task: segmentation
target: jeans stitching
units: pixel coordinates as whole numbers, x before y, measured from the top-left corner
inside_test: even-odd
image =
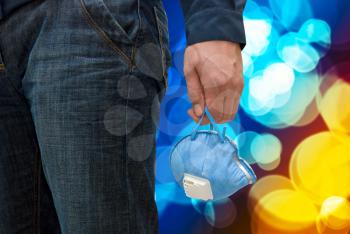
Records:
[[[127,96],[125,108],[125,159],[125,165],[124,163],[125,169],[125,177],[127,181],[128,175],[128,167],[127,142],[127,136],[128,130],[127,128],[128,124],[127,120],[128,120],[127,112],[128,108],[128,103],[130,95],[130,79],[128,79],[127,86]],[[142,24],[140,12],[140,0],[138,0],[138,11],[139,25],[139,29],[137,32],[135,42],[131,50],[131,65],[129,68],[129,75],[131,74],[136,65],[135,64],[135,54],[138,41],[140,35],[140,31],[142,28]],[[131,234],[131,229],[132,231],[130,219],[128,219],[128,234]],[[129,200],[127,198],[127,204],[129,216],[130,216],[131,212],[130,213],[131,209]],[[126,186],[129,192],[129,190],[128,183],[126,180]],[[135,220],[136,220],[135,213],[133,211]]]
[[[165,74],[166,72],[166,68],[165,59],[166,61],[164,47],[163,42],[164,44],[162,37],[163,39],[163,36],[161,27],[161,22],[158,15],[158,10],[156,6],[154,6],[154,13],[156,21],[158,32],[158,38],[160,45],[161,49],[162,63],[163,74],[162,75],[165,82],[165,88],[167,91],[168,87],[168,79]]]
[[[39,151],[36,145],[35,149],[36,149],[35,152],[34,179],[34,192],[33,198],[34,202],[34,224],[33,222],[34,228],[34,234],[40,234],[40,184],[41,180],[40,165],[41,167],[40,160]],[[33,144],[35,145],[37,144],[33,141]]]
[[[27,106],[28,105],[26,100],[24,96],[22,94],[19,89],[17,89],[14,83],[5,75],[4,79],[7,81],[10,87],[8,88],[10,92],[13,91],[14,91],[17,97],[19,98],[22,103],[23,104]],[[0,71],[2,71],[6,72],[6,68],[3,69],[5,70],[1,70],[0,68]]]
[[[85,18],[88,22],[90,26],[92,26],[95,30],[115,52],[123,57],[123,58],[128,64],[130,68],[132,66],[132,62],[130,58],[113,42],[110,38],[98,25],[93,19],[92,17],[86,8],[84,3],[83,0],[80,0],[81,6],[83,10],[85,17]]]
[[[40,205],[39,201],[40,193],[39,195],[40,189],[40,176],[38,170],[38,165],[36,164],[40,163],[39,158],[39,154],[38,156],[39,150],[37,144],[35,140],[33,140],[33,144],[35,147],[34,159],[33,186],[33,221],[32,219],[33,225],[33,234],[40,234]],[[9,78],[5,75],[5,77],[4,77],[6,81],[10,87],[8,88],[10,92],[14,92],[14,96],[15,94],[19,99],[19,100],[23,105],[28,107],[28,105],[26,101],[24,96],[22,94],[15,86]],[[5,65],[2,62],[0,65],[0,71],[6,71]],[[33,121],[30,117],[28,121]],[[28,120],[28,118],[25,119]]]
[[[128,127],[127,117],[128,101],[130,89],[129,80],[128,78],[127,87],[127,98],[125,108],[125,145],[124,143],[125,150],[124,148],[125,155],[124,170],[126,182],[127,191],[129,191],[128,182],[127,180],[128,176],[128,167],[127,143],[127,134],[128,130],[127,125]],[[131,212],[129,199],[125,199],[127,200],[127,204],[128,214],[130,217]],[[131,223],[129,219],[128,218],[128,223],[127,228],[128,226],[128,232],[126,233],[130,234],[131,227]],[[129,73],[130,75],[130,72]]]
[[[114,19],[113,22],[113,26],[117,28],[118,28],[118,30],[121,34],[121,36],[125,36],[126,38],[130,40],[130,39],[127,32],[125,30],[120,24],[118,21],[119,20]],[[97,2],[98,2],[104,7],[102,8],[106,8],[107,11],[108,9],[108,8],[105,4],[104,0],[97,0]],[[115,17],[113,16],[112,16],[113,18]]]

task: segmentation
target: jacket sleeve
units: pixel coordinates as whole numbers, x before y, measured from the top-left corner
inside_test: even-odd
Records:
[[[187,42],[188,45],[194,44],[200,42],[214,40],[222,40],[235,42],[240,44],[242,49],[244,48],[246,41],[242,13],[246,3],[246,0],[181,0],[182,7],[184,12],[186,32]]]

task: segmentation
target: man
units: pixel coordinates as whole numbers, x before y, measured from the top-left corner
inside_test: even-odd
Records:
[[[129,234],[157,233],[158,223],[154,192],[155,136],[160,104],[167,87],[167,70],[171,62],[166,14],[160,0],[0,0],[1,19],[0,27],[0,234],[22,233],[63,234],[115,233]],[[187,112],[197,122],[206,104],[218,124],[232,120],[237,108],[243,85],[241,51],[245,42],[242,14],[245,0],[183,0],[182,5],[186,21],[187,43],[184,70],[189,96],[194,106]],[[204,119],[203,124],[207,124],[209,119]]]

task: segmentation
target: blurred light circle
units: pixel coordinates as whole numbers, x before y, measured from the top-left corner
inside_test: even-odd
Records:
[[[246,45],[244,49],[244,52],[251,56],[257,56],[261,55],[265,52],[267,47],[269,43],[269,36],[271,32],[271,27],[272,29],[271,22],[268,21],[270,20],[264,19],[254,19],[244,18],[244,25],[246,33]]]
[[[218,128],[220,132],[223,132],[223,130],[226,126],[226,130],[225,135],[229,137],[230,139],[234,139],[240,132],[241,131],[241,127],[239,122],[235,120],[236,121],[233,121],[222,124],[219,125]],[[239,117],[237,117],[237,120],[239,120]],[[200,130],[202,128],[201,126]]]
[[[273,170],[279,165],[282,148],[282,144],[278,138],[271,134],[263,134],[259,136],[254,138],[251,144],[251,151],[252,155],[256,162],[262,169],[267,170]]]
[[[294,125],[295,126],[302,127],[300,126],[305,126],[313,122],[319,115],[319,111],[316,100],[314,99],[306,108],[304,113],[301,117]]]
[[[320,100],[319,105],[319,109],[321,114],[327,125],[330,130],[339,132],[350,133],[350,107],[349,103],[350,97],[350,85],[343,81],[339,80],[331,86],[326,92],[322,99]]]
[[[287,103],[288,103],[289,100],[291,96],[291,90],[288,91],[283,93],[284,94],[279,94],[275,96],[273,105],[273,109],[277,109],[282,107]]]
[[[182,85],[183,86],[182,82],[184,79],[183,75],[176,69],[173,67],[169,67],[168,70],[168,88],[165,94],[170,96],[175,94],[180,91],[182,91],[178,89],[180,89]]]
[[[146,98],[148,94],[141,79],[131,74],[120,77],[118,80],[117,87],[118,94],[125,99],[133,100],[138,99]],[[133,87],[132,89],[128,89],[124,87]]]
[[[269,164],[265,164],[257,163],[260,168],[266,171],[270,171],[275,169],[280,165],[281,159],[280,157],[270,163]]]
[[[251,0],[246,2],[245,9],[243,13],[245,17],[253,19],[272,18],[272,13],[269,13],[268,15],[264,12],[262,11],[262,7],[255,2],[256,1]]]
[[[173,52],[172,58],[173,64],[173,69],[176,69],[179,74],[179,75],[184,76],[183,68],[184,66],[184,59],[185,47],[181,47],[179,48]]]
[[[124,136],[129,133],[133,131],[142,121],[144,117],[142,113],[141,113],[137,110],[129,106],[121,105],[118,104],[108,109],[104,115],[104,119],[103,121],[105,129],[111,134],[117,136]],[[133,116],[133,120],[127,122],[127,129],[125,129],[125,121],[124,114],[121,113],[129,113],[127,114]]]
[[[216,201],[211,201],[206,203],[204,211],[204,214],[209,224],[210,224],[214,227],[219,228],[223,228],[227,227],[231,225],[235,219],[237,215],[237,209],[234,203],[228,198]]]
[[[276,48],[279,56],[284,62],[297,71],[303,73],[309,72],[315,69],[320,59],[320,56],[316,49],[313,48],[310,44],[299,38],[297,34],[293,32],[286,34],[280,38],[277,44]]]
[[[317,221],[316,225],[317,229],[317,233],[315,234],[349,234],[349,230],[343,229],[345,230],[339,229],[341,230],[336,230],[331,228],[327,226],[322,222],[320,218],[318,218]]]
[[[319,19],[309,19],[304,23],[300,29],[298,34],[300,38],[304,39],[310,43],[317,43],[325,47],[329,47],[331,42],[331,29],[327,22],[324,21]]]
[[[259,200],[269,193],[276,190],[284,189],[288,189],[292,190],[293,186],[290,180],[286,177],[278,175],[269,175],[264,177],[263,177],[256,182],[252,187],[249,192],[248,201],[248,205],[249,211],[253,211]]]
[[[257,99],[252,95],[251,95],[247,97],[247,105],[245,106],[245,110],[249,110],[246,112],[249,113],[255,116],[261,116],[266,114],[270,111],[271,111],[274,101],[274,98],[261,99]],[[257,82],[256,82],[252,85],[256,85]]]
[[[128,137],[130,138],[126,146],[127,154],[128,158],[135,161],[140,162],[147,160],[149,157],[153,157],[153,150],[156,148],[154,134],[144,134],[140,135],[132,136]]]
[[[162,101],[159,116],[159,122],[158,127],[160,132],[170,136],[177,136],[178,132],[182,129],[186,127],[190,123],[194,121],[188,116],[186,108],[190,108],[191,104],[188,98],[187,94],[187,90],[186,86],[180,86],[177,93],[170,95],[165,95]],[[179,113],[183,114],[179,116]],[[181,111],[178,109],[181,108]]]
[[[276,94],[274,89],[274,84],[266,80],[261,76],[257,76],[247,79],[249,84],[245,86],[240,103],[246,112],[255,116],[262,116],[268,114],[273,109],[281,107],[285,105],[289,100],[291,95],[291,91],[284,92],[283,94]]]
[[[172,203],[176,204],[187,205],[191,205],[191,201],[185,194],[185,193],[181,187],[175,182],[170,182],[168,183],[156,183],[156,201],[158,206],[166,207],[167,206]]]
[[[307,20],[311,18],[312,18],[313,13],[309,2],[308,1],[296,0],[291,1],[289,0],[269,0],[269,4],[271,9],[275,16],[278,20],[278,22],[286,28],[291,30],[292,29],[296,30],[297,29]]]
[[[242,54],[243,66],[243,73],[244,75],[249,77],[250,76],[251,76],[254,70],[254,63],[250,55],[249,55],[243,50]]]
[[[271,99],[266,93],[260,96],[266,98],[264,102],[255,99],[251,93],[269,90],[273,88],[266,87],[261,81],[262,89],[259,89],[259,85],[253,84],[254,90],[250,90],[250,85],[246,85],[243,91],[240,103],[245,112],[249,114],[254,119],[260,123],[271,128],[284,128],[298,124],[298,121],[302,119],[306,110],[315,97],[318,92],[319,83],[319,78],[317,74],[313,73],[295,73],[294,83],[290,91],[282,95],[278,95]],[[259,94],[254,96],[260,97]]]
[[[299,144],[293,153],[289,166],[290,176],[293,183],[298,189],[306,193],[317,204],[321,205],[325,199],[333,195],[337,196],[346,197],[350,196],[350,165],[349,146],[345,144],[329,132],[322,132],[307,138]],[[350,141],[350,138],[344,136],[344,141]]]
[[[280,94],[282,94],[286,92],[289,92],[292,87],[294,83],[295,76],[293,71],[290,67],[283,63],[274,63],[270,65],[264,70],[263,79],[272,89],[275,95]]]
[[[333,131],[329,132],[332,136],[340,142],[344,147],[348,147],[350,150],[350,136],[348,134],[341,132],[340,132]]]
[[[155,199],[157,206],[157,210],[158,208],[159,215],[163,215],[162,214],[166,208],[175,197],[176,185],[175,183],[166,183],[162,184],[156,183],[155,195]]]
[[[273,102],[274,96],[275,96],[274,89],[271,85],[264,80],[263,77],[255,77],[249,80],[249,89],[252,97],[258,102],[260,106],[264,106],[269,104],[269,103]]]
[[[256,138],[260,135],[258,133],[251,131],[247,131],[239,134],[234,140],[234,141],[237,145],[238,149],[238,154],[241,158],[245,159],[248,163],[252,164],[255,163],[255,160],[252,153],[252,149],[251,145],[255,138]]]
[[[169,161],[170,150],[173,148],[169,147],[157,147],[156,168],[155,166],[156,172],[156,177],[157,181],[161,183],[165,183],[174,182],[175,180],[173,175],[172,174]]]
[[[166,107],[165,105],[165,110],[168,114],[168,121],[169,121],[174,124],[180,124],[184,123],[188,120],[189,116],[187,113],[187,110],[191,108],[191,105],[185,97],[177,97],[179,98],[174,98],[168,101]],[[184,113],[182,115],[178,114],[180,113]]]
[[[346,199],[342,197],[332,196],[328,198],[322,203],[320,214],[320,217],[319,217],[322,224],[331,229],[336,230],[342,230],[349,231],[350,229],[350,202]]]
[[[156,44],[152,43],[145,43],[140,47],[136,50],[135,59],[135,63],[137,67],[139,70],[150,78],[154,78],[155,79],[159,82],[162,78],[162,54],[160,46]]]
[[[191,198],[191,203],[193,207],[198,213],[203,215],[204,213],[205,215],[205,208],[207,204],[208,203],[204,201],[199,199],[195,199]]]
[[[196,122],[193,121],[191,122],[184,127],[184,128],[179,131],[178,132],[176,136],[175,137],[173,142],[176,143],[180,140],[185,136],[191,134],[191,133],[195,127],[196,126]],[[203,125],[205,126],[201,126],[201,129],[209,129],[209,125]]]
[[[291,95],[288,101],[284,105],[279,108],[275,108],[270,112],[277,118],[273,119],[272,117],[270,120],[267,114],[265,121],[271,121],[272,125],[276,125],[276,128],[280,128],[290,126],[294,126],[305,114],[306,109],[310,103],[314,100],[316,93],[317,95],[319,84],[319,79],[317,75],[308,73],[310,74],[298,74],[295,80],[293,87],[291,91]],[[277,121],[274,124],[273,121]]]
[[[279,189],[271,192],[262,197],[259,201],[254,210],[253,217],[253,223],[255,223],[258,233],[312,233],[306,231],[315,227],[318,211],[310,199],[302,193],[291,189]]]

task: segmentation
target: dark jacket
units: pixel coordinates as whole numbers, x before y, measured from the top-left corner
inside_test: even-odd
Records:
[[[240,43],[242,48],[245,46],[245,37],[242,14],[246,1],[247,0],[181,0],[182,6],[184,13],[186,25],[187,44],[190,45],[199,42],[214,40],[222,40]],[[0,0],[0,20],[9,14],[16,8],[32,0]]]

